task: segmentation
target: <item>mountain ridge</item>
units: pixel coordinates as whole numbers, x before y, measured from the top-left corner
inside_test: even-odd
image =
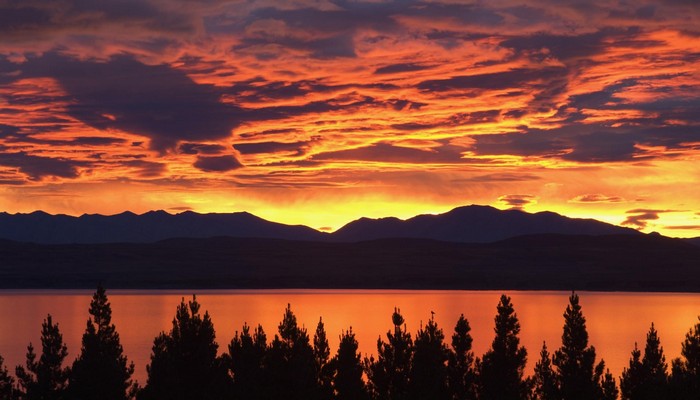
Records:
[[[247,212],[201,214],[191,211],[171,214],[163,210],[154,210],[139,214],[128,211],[113,215],[83,214],[77,217],[63,214],[52,215],[42,211],[36,211],[28,214],[0,212],[0,239],[42,244],[150,243],[173,238],[204,238],[222,236],[241,238],[263,238],[308,241],[356,242],[377,239],[400,238],[414,238],[467,243],[487,243],[525,235],[548,234],[581,235],[642,235],[639,231],[590,219],[571,218],[549,211],[530,213],[519,210],[502,210],[482,205],[469,205],[455,208],[442,214],[422,214],[403,220],[395,217],[371,218],[363,217],[350,222],[334,232],[327,233],[302,225],[290,225],[269,221]],[[700,244],[696,239],[684,239],[689,243]]]

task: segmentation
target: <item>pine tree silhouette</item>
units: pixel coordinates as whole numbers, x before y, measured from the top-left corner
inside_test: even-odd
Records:
[[[66,390],[70,369],[62,366],[68,353],[57,323],[54,325],[50,313],[42,324],[41,340],[42,346],[42,354],[37,362],[33,344],[29,344],[27,353],[26,368],[22,366],[17,366],[16,371],[17,380],[19,385],[20,397],[24,400],[61,400],[66,398]]]
[[[477,362],[479,374],[479,387],[480,399],[487,400],[513,400],[526,399],[530,391],[528,382],[522,378],[527,358],[527,353],[525,348],[519,345],[519,338],[520,326],[509,296],[502,295],[499,302],[495,319],[495,331],[496,335],[489,350],[485,353],[482,360]]]
[[[14,380],[4,364],[4,360],[2,356],[0,356],[0,399],[7,400],[13,400],[17,398],[17,394],[14,387]]]
[[[402,400],[408,398],[408,379],[413,353],[413,344],[410,333],[407,332],[404,323],[404,319],[399,309],[395,308],[392,318],[394,329],[387,332],[388,342],[383,342],[380,336],[377,342],[377,360],[372,357],[365,359],[365,366],[368,377],[369,385],[372,396],[381,400]]]
[[[263,385],[264,377],[262,368],[267,346],[267,341],[265,333],[261,325],[258,325],[251,337],[249,325],[244,324],[241,333],[236,333],[229,346],[229,367],[233,376],[234,384],[234,398],[249,399],[261,399],[263,394]]]
[[[629,363],[629,367],[624,369],[621,376],[620,385],[622,397],[622,400],[628,400],[641,398],[641,394],[640,390],[644,383],[645,377],[644,378],[645,373],[641,361],[641,353],[636,342],[635,343],[634,348],[631,353],[631,357]]]
[[[418,400],[425,399],[445,399],[449,398],[447,386],[447,363],[449,355],[449,351],[444,341],[444,334],[432,317],[426,326],[420,328],[415,337],[413,359],[409,375],[409,398]]]
[[[332,371],[328,364],[330,355],[330,350],[322,318],[320,318],[313,340],[313,352],[317,370],[319,374],[319,379],[318,383],[320,392],[318,396],[322,399],[330,399],[332,396]]]
[[[596,366],[594,378],[597,385],[596,390],[596,399],[605,400],[617,400],[619,393],[615,380],[609,369],[605,370],[605,364],[603,360]]]
[[[569,299],[569,304],[564,314],[565,323],[563,328],[562,347],[555,352],[552,360],[556,368],[562,398],[574,400],[609,399],[617,393],[615,381],[610,373],[605,371],[604,363],[602,359],[599,364],[595,364],[596,355],[595,348],[588,345],[588,335],[586,327],[586,320],[583,315],[579,301],[579,297],[576,293],[572,293]]]
[[[111,323],[111,306],[107,298],[105,290],[100,284],[91,301],[89,312],[91,316],[88,320],[86,331],[83,335],[81,353],[73,364],[68,389],[71,398],[85,400],[126,400],[134,397],[136,388],[131,379],[134,369],[133,363],[128,364],[114,324]]]
[[[183,298],[178,308],[169,333],[164,332],[155,338],[151,356],[151,363],[147,366],[148,378],[147,384],[139,393],[138,399],[159,400],[163,399],[176,400],[212,400],[228,398],[231,384],[223,359],[217,356],[218,345],[215,340],[215,330],[208,313],[200,314],[200,305],[195,296],[187,304]]]
[[[533,393],[532,400],[556,400],[560,399],[559,388],[556,375],[552,367],[550,355],[545,342],[544,344],[540,353],[540,360],[536,363],[532,379]]]
[[[340,400],[366,400],[370,398],[363,377],[363,368],[360,356],[357,352],[358,348],[358,343],[351,328],[346,332],[341,334],[339,347],[336,356],[329,363],[330,368],[332,375],[333,398]]]
[[[672,394],[672,398],[685,400],[689,399],[697,400],[700,392],[700,321],[686,334],[684,342],[682,343],[681,358],[674,359],[672,365],[671,385]]]
[[[451,341],[452,348],[448,356],[448,389],[450,394],[450,398],[456,400],[472,400],[477,398],[476,387],[476,373],[474,365],[474,355],[472,351],[472,344],[473,340],[470,334],[471,328],[467,319],[462,314],[457,321]]]
[[[312,346],[306,329],[298,326],[296,317],[288,304],[282,321],[278,327],[278,331],[268,349],[264,361],[266,394],[267,398],[305,399],[305,400],[318,398],[320,390],[318,384],[318,372]]]
[[[637,348],[636,342],[632,355],[629,368],[624,370],[621,378],[620,385],[623,400],[647,400],[667,398],[669,396],[668,389],[668,384],[669,380],[667,366],[658,334],[652,322],[647,338],[643,358],[640,362],[640,352]]]

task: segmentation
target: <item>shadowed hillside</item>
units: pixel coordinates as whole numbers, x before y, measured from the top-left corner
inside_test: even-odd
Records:
[[[271,239],[220,238],[202,239],[173,239],[150,244],[39,245],[5,241],[0,244],[0,285],[5,288],[90,288],[101,282],[113,288],[408,288],[431,289],[523,289],[653,291],[679,291],[700,292],[700,249],[680,240],[651,235],[575,236],[550,235],[533,235],[487,244],[454,243],[419,239],[387,239],[354,243],[306,242]]]

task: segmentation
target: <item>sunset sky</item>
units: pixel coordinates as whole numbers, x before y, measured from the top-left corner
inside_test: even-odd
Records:
[[[378,217],[444,212],[459,205],[484,204],[504,209],[515,207],[531,212],[549,210],[573,217],[588,217],[672,236],[700,236],[700,6],[696,0],[572,1],[568,0],[398,1],[41,0],[0,0],[0,210],[13,213],[39,210],[64,214],[142,212],[150,210],[213,212],[248,211],[266,219],[330,230],[361,216]]]

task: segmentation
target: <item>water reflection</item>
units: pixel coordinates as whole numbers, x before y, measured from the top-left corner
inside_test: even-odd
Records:
[[[225,351],[236,330],[240,330],[244,322],[253,325],[262,324],[270,339],[274,334],[288,302],[300,322],[312,336],[319,318],[323,317],[332,352],[337,349],[340,333],[352,326],[363,354],[375,354],[377,338],[390,330],[392,309],[399,306],[412,336],[435,311],[435,318],[449,339],[459,315],[463,313],[471,324],[474,352],[478,357],[487,350],[493,337],[493,321],[500,292],[425,291],[305,290],[282,291],[259,290],[255,291],[235,291],[199,292],[197,296],[204,309],[208,310],[215,325],[220,351]],[[679,355],[682,340],[700,313],[700,294],[640,293],[593,293],[581,292],[581,302],[592,344],[617,378],[627,363],[635,341],[643,345],[650,323],[655,322],[668,360]],[[23,363],[28,342],[39,343],[40,326],[47,313],[51,313],[59,324],[68,347],[71,363],[79,351],[92,291],[16,291],[0,293],[0,353],[11,371],[18,363]],[[191,297],[188,291],[169,292],[107,291],[113,310],[113,318],[127,355],[136,365],[136,379],[145,382],[145,367],[148,362],[153,339],[159,332],[170,329],[176,307],[183,296]],[[543,340],[553,352],[560,345],[564,311],[568,302],[569,292],[507,292],[511,297],[521,324],[521,342],[528,349],[529,359],[527,373],[531,373]]]

